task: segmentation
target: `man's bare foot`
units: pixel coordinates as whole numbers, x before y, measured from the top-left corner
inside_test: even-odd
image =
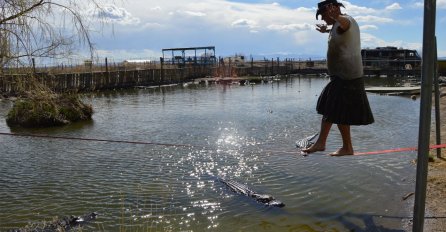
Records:
[[[302,149],[301,152],[304,153],[308,154],[320,151],[325,151],[325,146],[318,145],[316,142],[315,144],[314,144],[308,148],[306,149]]]
[[[335,152],[329,154],[327,155],[334,156],[343,156],[352,155],[354,154],[353,149],[347,149],[341,148]]]

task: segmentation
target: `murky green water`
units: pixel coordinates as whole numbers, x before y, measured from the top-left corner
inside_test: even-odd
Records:
[[[302,158],[294,147],[295,141],[319,130],[320,116],[315,113],[315,105],[319,93],[328,80],[319,78],[295,78],[278,82],[250,86],[226,85],[198,86],[194,85],[94,94],[85,97],[94,106],[95,114],[92,122],[52,129],[12,130],[17,133],[35,133],[60,136],[194,145],[188,147],[15,137],[0,135],[0,231],[24,226],[28,223],[50,220],[55,216],[81,215],[91,212],[99,212],[99,218],[85,230],[89,231],[320,231],[373,231],[378,228],[401,229],[403,219],[412,217],[410,201],[402,201],[401,197],[414,190],[415,166],[410,163],[417,155],[411,152],[351,157],[329,157],[321,153]],[[369,126],[353,127],[354,146],[357,152],[417,146],[419,103],[403,97],[368,95],[377,122]],[[286,204],[284,208],[266,207],[249,198],[232,193],[217,177],[224,177],[245,183],[258,192],[271,194]],[[0,132],[11,132],[3,119],[12,103],[3,100],[0,104]],[[327,145],[327,152],[336,150],[341,143],[341,137],[334,126]]]

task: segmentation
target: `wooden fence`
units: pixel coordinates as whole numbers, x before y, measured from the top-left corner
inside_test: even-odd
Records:
[[[56,92],[85,92],[98,90],[117,89],[139,86],[152,86],[176,83],[188,82],[197,78],[210,77],[232,77],[255,76],[268,76],[292,74],[319,74],[327,72],[325,60],[313,61],[306,61],[284,60],[280,61],[278,60],[267,60],[246,62],[242,64],[232,63],[219,63],[212,66],[188,65],[182,66],[155,64],[148,66],[132,67],[130,70],[126,67],[109,71],[93,71],[89,71],[80,72],[73,70],[63,70],[64,72],[43,71],[35,73],[34,76],[43,84]],[[8,74],[0,75],[0,94],[7,95],[13,95],[21,89],[26,89],[27,80],[31,76],[24,74],[15,74],[17,75]],[[393,76],[419,76],[420,70],[398,70],[387,68],[380,68],[380,69],[364,67],[364,74],[367,76],[380,76],[384,75]]]
[[[43,72],[35,73],[34,76],[43,84],[56,92],[85,92],[98,90],[117,89],[139,86],[152,86],[176,83],[188,82],[198,78],[209,77],[213,76],[218,77],[262,76],[281,75],[295,73],[315,73],[326,72],[325,67],[314,67],[313,63],[310,68],[306,63],[280,61],[262,61],[249,63],[245,65],[225,64],[217,64],[213,66],[199,66],[195,65],[180,67],[169,65],[165,65],[165,67],[158,67],[128,70],[102,71],[80,72],[65,73],[55,72],[57,74],[52,74],[48,72]],[[21,89],[25,89],[31,75],[21,74],[6,74],[0,76],[0,93],[6,95],[13,95]]]
[[[56,92],[66,92],[70,91],[77,92],[85,92],[97,90],[116,89],[126,88],[138,86],[150,86],[186,82],[196,78],[212,75],[212,69],[206,68],[195,67],[191,68],[171,69],[156,69],[134,70],[125,70],[109,72],[95,72],[73,73],[58,74],[38,73],[34,75],[40,82],[51,89]],[[0,93],[7,95],[12,95],[16,93],[21,89],[26,89],[27,79],[31,78],[30,75],[21,74],[23,75],[4,75],[0,76]]]

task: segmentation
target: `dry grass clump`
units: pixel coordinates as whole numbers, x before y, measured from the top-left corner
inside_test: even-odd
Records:
[[[86,104],[81,101],[78,95],[70,94],[47,94],[44,96],[34,95],[30,97],[21,99],[16,101],[13,107],[8,114],[6,120],[8,126],[37,127],[46,127],[66,125],[72,122],[91,119],[93,112],[92,106]]]
[[[15,102],[13,107],[9,112],[6,119],[8,126],[37,127],[48,127],[65,125],[74,122],[84,120],[90,120],[92,116],[93,112],[92,106],[87,104],[83,103],[77,94],[59,94],[54,92],[38,81],[32,74],[27,80],[26,83],[21,83],[18,93],[19,99]]]

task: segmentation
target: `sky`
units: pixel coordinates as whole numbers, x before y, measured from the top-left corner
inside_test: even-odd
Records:
[[[155,0],[116,0],[112,3],[104,3],[102,11],[87,10],[85,14],[98,23],[91,25],[94,31],[92,40],[96,47],[98,56],[117,61],[129,59],[159,59],[162,55],[161,50],[167,48],[214,46],[217,57],[225,57],[239,54],[249,57],[311,59],[325,59],[328,34],[323,34],[315,30],[315,24],[324,22],[315,18],[316,7],[319,0]],[[385,0],[361,1],[357,0],[339,1],[345,5],[341,12],[354,16],[361,29],[361,47],[368,48],[391,46],[418,50],[422,55],[424,1],[418,0]],[[446,0],[437,0],[436,23],[438,57],[446,57]]]

